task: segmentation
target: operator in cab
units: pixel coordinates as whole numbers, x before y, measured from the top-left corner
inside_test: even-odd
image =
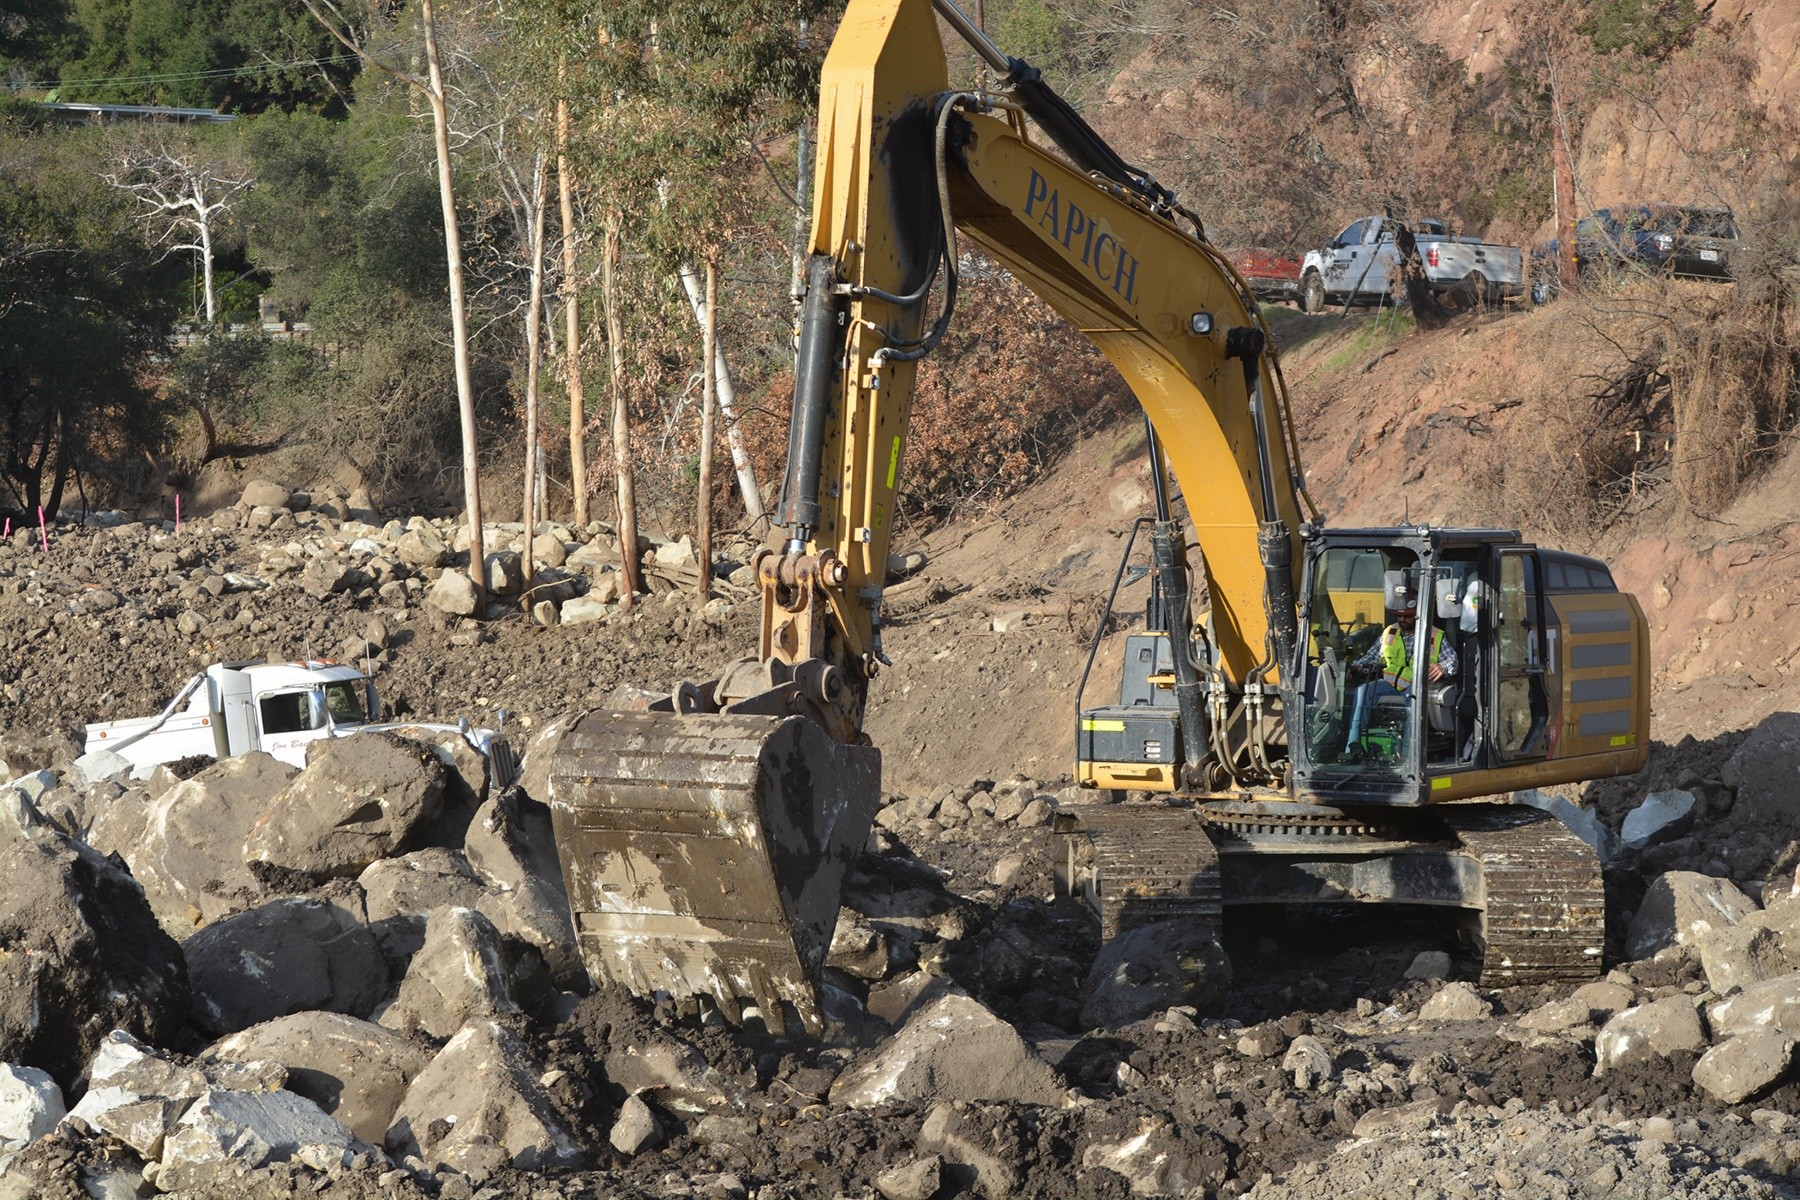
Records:
[[[1358,688],[1346,741],[1347,756],[1356,758],[1370,709],[1382,696],[1409,696],[1414,678],[1413,658],[1418,607],[1418,587],[1410,576],[1390,586],[1390,612],[1394,618],[1367,652],[1349,665],[1350,680],[1367,680]],[[1426,675],[1432,683],[1458,674],[1458,653],[1435,625],[1431,629]]]

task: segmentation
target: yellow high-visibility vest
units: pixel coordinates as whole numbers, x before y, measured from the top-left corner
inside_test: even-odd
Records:
[[[1410,687],[1413,677],[1413,669],[1409,653],[1410,636],[1404,633],[1397,624],[1384,628],[1380,646],[1380,652],[1383,665],[1383,678],[1391,686],[1403,691]],[[1442,631],[1434,627],[1431,631],[1430,661],[1436,661],[1441,648]]]

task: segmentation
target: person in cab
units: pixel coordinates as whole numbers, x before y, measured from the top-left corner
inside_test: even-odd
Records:
[[[1415,674],[1413,658],[1418,607],[1418,589],[1410,578],[1393,586],[1391,598],[1394,619],[1365,654],[1351,663],[1349,673],[1351,681],[1365,680],[1358,689],[1346,741],[1347,750],[1354,756],[1362,741],[1370,710],[1383,696],[1409,697]],[[1457,675],[1458,654],[1440,629],[1434,626],[1430,630],[1430,642],[1425,676],[1432,683]]]

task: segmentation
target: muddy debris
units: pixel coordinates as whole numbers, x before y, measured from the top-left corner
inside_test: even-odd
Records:
[[[9,970],[0,1020],[0,1197],[76,1194],[520,1200],[620,1197],[1342,1197],[1506,1194],[1629,1197],[1790,1197],[1800,1156],[1800,911],[1793,873],[1800,842],[1791,713],[1713,741],[1658,747],[1646,776],[1572,793],[1609,835],[1609,970],[1594,981],[1487,990],[1453,923],[1430,914],[1333,908],[1233,911],[1223,945],[1148,933],[1157,953],[1105,953],[1085,915],[1052,898],[1054,806],[1104,801],[1061,778],[983,778],[889,793],[847,882],[829,962],[827,1037],[728,1025],[709,1005],[590,990],[579,964],[532,749],[566,713],[602,706],[617,690],[703,677],[746,641],[754,606],[727,584],[722,608],[669,589],[625,614],[615,600],[610,531],[494,526],[490,581],[514,589],[523,539],[563,577],[538,579],[569,628],[526,621],[516,601],[476,622],[429,598],[467,550],[452,521],[372,519],[366,504],[289,493],[285,504],[245,504],[174,531],[152,523],[61,530],[48,565],[9,542],[0,553],[0,642],[23,666],[0,685],[0,831],[9,884],[0,900],[0,970]],[[266,760],[176,764],[141,782],[75,769],[81,721],[156,711],[182,677],[213,659],[343,649],[351,633],[390,704],[420,718],[493,717],[504,706],[525,771],[519,788],[498,787],[450,741],[382,742],[398,771],[365,770],[351,739],[297,773]],[[579,600],[599,619],[567,620]]]

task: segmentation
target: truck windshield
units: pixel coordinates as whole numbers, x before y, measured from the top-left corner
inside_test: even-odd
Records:
[[[325,705],[332,723],[339,726],[361,723],[367,720],[361,691],[356,681],[340,681],[324,685]]]
[[[1416,707],[1412,702],[1412,664],[1417,652],[1416,625],[1407,625],[1397,605],[1406,597],[1419,601],[1419,564],[1413,551],[1394,547],[1332,547],[1317,559],[1312,587],[1304,703],[1306,752],[1315,768],[1351,767],[1359,777],[1368,771],[1398,771],[1413,758],[1416,741]],[[1429,618],[1430,608],[1422,606],[1421,618]]]

